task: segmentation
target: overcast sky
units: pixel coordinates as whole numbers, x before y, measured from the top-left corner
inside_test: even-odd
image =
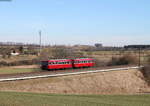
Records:
[[[105,45],[109,45],[120,46],[130,44],[150,44],[150,0],[12,0],[12,2],[0,2],[0,41],[4,42],[7,41],[17,42],[32,43],[38,43],[39,41],[38,30],[42,29],[42,40],[43,44],[64,44],[68,45],[79,44],[88,44],[92,45],[99,42]]]

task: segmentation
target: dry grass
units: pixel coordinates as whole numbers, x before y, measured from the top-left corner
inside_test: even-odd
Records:
[[[11,66],[6,68],[10,68],[17,69],[21,69],[28,68],[26,69],[31,68],[39,68],[39,66],[37,65],[24,65],[20,66]]]
[[[0,61],[4,61],[10,63],[11,62],[25,60],[29,60],[36,59],[38,57],[34,55],[21,55],[19,56],[13,56],[9,58],[5,58],[4,60],[4,58],[0,58]]]
[[[41,71],[37,68],[38,69],[34,68],[0,68],[0,75],[3,74],[10,74],[23,73],[27,73],[32,72]]]
[[[141,78],[143,77],[140,71],[134,70],[127,70],[129,71],[111,72],[105,72],[89,74],[77,75],[71,76],[67,76],[51,78],[39,79],[29,80],[6,82],[1,82],[0,85],[0,91],[11,91],[30,92],[49,93],[57,93],[61,94],[66,93],[71,94],[124,94],[129,93],[127,94],[132,94],[140,92],[150,92],[150,88],[146,85],[148,84]]]

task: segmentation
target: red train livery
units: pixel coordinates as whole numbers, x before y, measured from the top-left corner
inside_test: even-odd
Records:
[[[88,58],[79,58],[77,59],[57,59],[44,61],[40,62],[42,63],[41,68],[44,69],[49,70],[56,69],[60,69],[75,68],[90,67],[94,66],[94,59]]]

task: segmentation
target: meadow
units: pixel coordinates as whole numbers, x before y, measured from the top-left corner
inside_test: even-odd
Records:
[[[32,93],[28,93],[4,92],[0,92],[0,98],[1,98],[0,102],[1,106],[150,106],[150,95],[69,95],[51,94],[44,94]]]

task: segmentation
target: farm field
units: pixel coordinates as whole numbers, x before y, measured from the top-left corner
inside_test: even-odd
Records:
[[[101,61],[101,66],[108,64],[106,63],[109,62],[112,58],[116,57],[117,58],[123,56],[129,56],[129,55],[134,57],[137,61],[138,63],[139,57],[139,53],[138,49],[137,51],[130,50],[132,51],[119,51],[115,50],[117,51],[81,51],[81,54],[84,54],[85,57],[91,57],[95,59],[99,59],[97,60]],[[11,66],[13,63],[14,67],[16,64],[16,66],[18,65],[22,65],[37,64],[35,61],[37,61],[37,60],[39,57],[35,55],[21,55],[17,56],[12,56],[9,58],[0,58],[0,62],[2,62],[1,66],[3,67],[7,66]],[[141,52],[141,63],[144,64],[147,59],[147,58],[150,54],[150,51],[148,50],[144,50],[142,51]],[[7,63],[9,65],[4,65]]]
[[[25,60],[29,60],[36,59],[38,57],[35,55],[20,55],[18,56],[13,56],[9,58],[4,58],[0,57],[0,61],[4,61],[9,63],[10,62],[18,61]]]
[[[99,60],[100,61],[102,62],[100,63],[106,63],[110,61],[111,61],[112,58],[118,58],[124,56],[128,57],[129,56],[133,57],[135,62],[134,63],[138,65],[139,59],[139,51],[137,50],[133,51],[133,50],[122,51],[124,50],[116,51],[118,50],[114,51],[111,51],[112,50],[108,51],[89,51],[83,52],[85,56],[94,58]],[[140,55],[140,59],[142,66],[144,63],[145,65],[148,58],[149,60],[150,51],[148,50],[141,50]]]
[[[34,72],[39,70],[40,69],[30,68],[0,68],[0,74],[10,74],[23,73]]]
[[[51,94],[45,94],[29,93],[5,92],[0,92],[0,99],[1,97],[0,104],[3,106],[150,106],[150,95],[69,95]]]

